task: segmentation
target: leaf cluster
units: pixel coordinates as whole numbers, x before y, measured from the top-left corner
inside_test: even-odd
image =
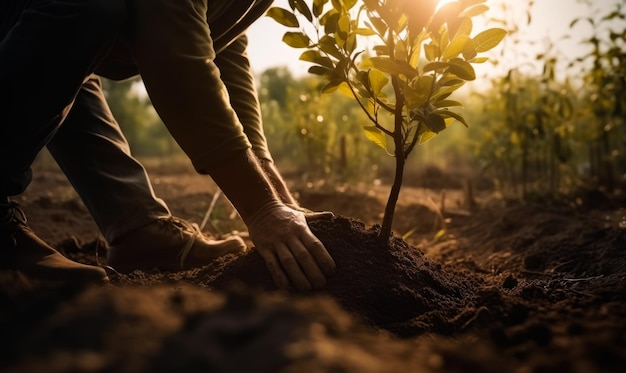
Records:
[[[486,62],[486,58],[478,55],[497,46],[507,33],[504,29],[494,28],[474,34],[472,18],[487,12],[486,0],[462,0],[448,3],[437,9],[437,0],[363,0],[360,4],[355,0],[313,0],[310,6],[303,0],[289,0],[290,9],[273,7],[266,14],[276,21],[295,30],[284,33],[283,41],[291,47],[305,49],[299,59],[313,63],[309,72],[323,77],[326,82],[322,92],[339,91],[353,97],[358,101],[371,123],[363,128],[368,139],[389,152],[388,139],[393,139],[395,156],[407,157],[416,145],[426,142],[457,120],[467,126],[465,118],[450,108],[463,106],[459,102],[449,99],[450,95],[466,83],[477,78],[472,64]],[[390,125],[384,120],[384,116],[392,116],[394,124]],[[313,26],[314,32],[307,32],[303,26],[305,22],[309,26]]]

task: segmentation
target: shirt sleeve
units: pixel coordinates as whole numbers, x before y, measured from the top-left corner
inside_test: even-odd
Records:
[[[248,41],[247,36],[243,35],[238,38],[225,49],[217,55],[215,62],[221,72],[222,79],[229,93],[231,105],[235,111],[252,146],[253,151],[257,157],[271,161],[272,159],[267,143],[263,128],[259,102],[254,78],[246,51]]]
[[[134,4],[132,26],[129,38],[134,59],[154,107],[174,138],[189,157],[198,172],[204,173],[225,160],[251,147],[242,125],[231,104],[228,90],[221,78],[220,71],[215,62],[216,57],[207,20],[207,0],[137,0],[129,3]]]

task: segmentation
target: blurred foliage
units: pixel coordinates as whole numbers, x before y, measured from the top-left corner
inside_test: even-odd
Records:
[[[148,156],[179,157],[182,152],[167,130],[155,111],[148,97],[143,91],[143,85],[138,76],[121,82],[114,81],[102,78],[103,89],[105,96],[113,114],[125,135],[131,147],[133,154],[137,156]]]
[[[515,66],[503,77],[493,79],[492,89],[475,94],[484,111],[473,115],[482,115],[485,120],[472,134],[474,154],[484,173],[493,179],[501,190],[512,196],[526,198],[540,194],[569,193],[582,186],[614,191],[626,181],[626,133],[624,128],[626,115],[626,34],[624,4],[618,2],[606,14],[602,13],[589,2],[589,13],[593,16],[572,20],[570,26],[573,30],[581,23],[590,23],[594,32],[581,42],[591,46],[589,53],[567,62],[568,70],[565,79],[557,79],[556,66],[564,57],[554,52],[554,45],[548,44],[545,52],[536,55],[536,62],[543,64],[543,72],[536,76],[523,73],[520,66]],[[516,45],[509,45],[504,50],[515,50]]]
[[[412,173],[435,166],[450,174],[463,173],[467,176],[493,182],[494,186],[508,196],[528,198],[537,194],[570,192],[581,186],[596,187],[611,191],[623,185],[626,172],[626,34],[624,6],[616,0],[613,8],[599,12],[590,1],[589,17],[572,20],[572,34],[577,36],[579,27],[593,27],[582,42],[589,47],[588,52],[572,61],[566,61],[553,45],[546,45],[544,52],[533,58],[544,67],[540,74],[527,73],[521,62],[499,77],[492,77],[490,85],[472,86],[474,91],[463,91],[464,116],[472,127],[452,126],[446,130],[448,136],[436,137],[422,148],[419,157],[408,158],[406,183],[425,187],[427,180],[415,178]],[[309,182],[323,178],[336,183],[363,180],[369,182],[377,178],[389,180],[394,171],[388,156],[371,145],[361,129],[369,124],[354,100],[339,94],[321,95],[325,80],[318,76],[294,77],[287,68],[273,68],[261,73],[257,78],[265,128],[271,150],[282,169]],[[181,154],[153,109],[147,97],[138,90],[139,80],[104,82],[107,98],[136,155],[145,156]],[[509,55],[524,48],[515,44],[515,25],[507,24],[511,37],[505,39],[503,53]],[[559,66],[566,66],[567,70],[558,70]]]
[[[286,68],[273,68],[261,73],[259,94],[261,103],[265,129],[269,145],[277,161],[289,160],[299,171],[304,179],[316,180],[321,178],[330,179],[338,182],[352,180],[360,175],[376,176],[376,171],[382,156],[371,150],[359,129],[368,121],[361,114],[359,105],[348,97],[338,96],[322,95],[320,91],[325,82],[319,77],[311,76],[295,79]]]

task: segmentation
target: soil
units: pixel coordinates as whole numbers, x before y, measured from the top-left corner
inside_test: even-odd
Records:
[[[108,285],[46,284],[11,271],[0,271],[0,326],[3,335],[0,350],[0,371],[24,372],[430,372],[623,372],[626,365],[626,202],[623,195],[588,191],[566,200],[546,199],[523,203],[505,200],[489,190],[475,191],[475,203],[468,204],[461,190],[403,188],[396,215],[393,236],[388,246],[381,245],[376,235],[387,192],[386,186],[356,185],[330,186],[326,183],[304,183],[294,178],[288,179],[302,205],[316,211],[333,211],[336,216],[311,222],[310,226],[336,260],[338,270],[323,290],[306,293],[276,290],[258,252],[225,257],[203,268],[178,272],[134,272],[128,275],[112,274]],[[105,264],[106,246],[83,205],[58,169],[36,170],[34,183],[20,199],[33,230],[71,258],[84,262]],[[167,201],[174,215],[200,223],[217,188],[208,179],[185,168],[151,167],[156,193]],[[216,236],[246,230],[221,197],[207,229]]]

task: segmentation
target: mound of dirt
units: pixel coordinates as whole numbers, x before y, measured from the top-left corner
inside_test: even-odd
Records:
[[[127,275],[112,274],[110,285],[83,288],[70,284],[58,288],[9,271],[0,271],[0,372],[207,372],[447,372],[556,372],[589,373],[623,372],[626,360],[626,201],[606,197],[607,203],[596,204],[604,194],[594,193],[581,204],[546,200],[539,203],[512,203],[491,195],[481,196],[479,210],[454,214],[442,209],[442,226],[425,225],[406,241],[393,237],[388,248],[377,241],[378,204],[365,197],[379,196],[369,188],[359,191],[312,191],[301,195],[312,210],[332,210],[344,216],[311,222],[311,229],[322,240],[337,262],[338,270],[323,290],[309,293],[277,292],[260,256],[253,250],[242,256],[226,256],[204,268],[175,272],[137,271]],[[85,208],[57,172],[37,177],[29,193],[20,199],[34,231],[74,260],[94,264],[106,257],[106,248]],[[195,174],[160,175],[167,183],[154,184],[175,215],[195,222],[203,218],[210,192],[199,187],[206,180]],[[433,221],[433,213],[421,208],[443,200],[436,191],[405,189],[398,206],[397,226],[407,229]],[[440,229],[445,234],[435,236],[433,229]]]
[[[397,237],[392,237],[388,245],[382,244],[378,238],[379,226],[368,227],[356,220],[338,216],[331,219],[318,220],[310,223],[311,229],[324,244],[337,263],[337,273],[330,278],[324,290],[319,292],[334,299],[345,309],[371,326],[388,331],[403,337],[415,336],[427,332],[434,332],[444,335],[457,333],[480,319],[486,321],[488,313],[524,313],[524,311],[508,309],[512,306],[502,301],[502,296],[497,289],[488,287],[477,277],[460,273],[445,267],[426,257],[423,252]],[[210,285],[218,289],[227,289],[230,284],[237,282],[265,291],[276,289],[260,255],[253,250],[229,263],[221,274],[214,279]],[[525,309],[514,303],[513,308]]]

